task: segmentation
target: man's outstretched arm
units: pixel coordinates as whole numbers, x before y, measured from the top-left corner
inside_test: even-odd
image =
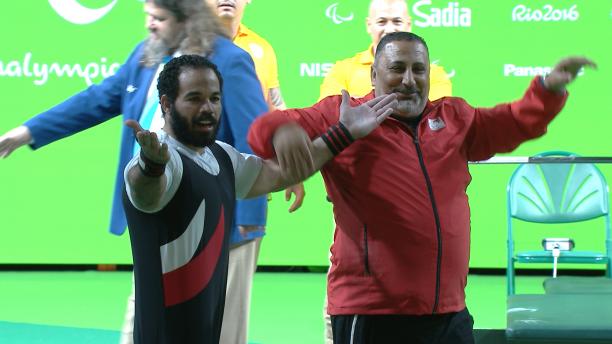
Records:
[[[367,135],[381,124],[386,118],[392,114],[397,103],[396,96],[392,94],[377,97],[365,103],[355,107],[349,105],[350,95],[343,89],[339,122],[318,138],[311,140],[305,130],[295,123],[290,123],[283,125],[276,130],[272,141],[277,158],[265,160],[258,176],[247,196],[252,197],[270,192],[281,190],[288,186],[304,180],[322,168],[322,166],[354,141]]]
[[[585,57],[577,56],[570,56],[572,57],[567,57],[559,61],[554,67],[550,74],[545,77],[543,83],[547,89],[558,93],[565,92],[566,86],[575,80],[580,70],[584,67],[597,68],[597,66],[595,62]]]
[[[18,127],[17,127],[0,136],[0,158],[4,158],[8,157],[11,153],[20,147],[30,143],[32,140],[32,136],[29,129],[23,125]]]
[[[133,120],[127,120],[126,125],[133,129],[138,142],[141,147],[138,164],[135,165],[127,171],[126,180],[126,184],[130,186],[130,191],[132,203],[139,209],[146,211],[152,210],[157,208],[168,185],[168,181],[165,173],[166,165],[170,160],[170,155],[167,144],[160,144],[156,133],[145,130],[141,127],[139,123]]]
[[[583,57],[568,57],[557,63],[549,75],[544,78],[540,77],[534,78],[529,87],[521,98],[510,103],[504,103],[488,108],[469,108],[470,111],[474,111],[474,119],[471,123],[471,128],[465,140],[467,156],[468,160],[485,160],[498,153],[511,152],[524,142],[541,136],[545,134],[551,121],[561,112],[568,96],[566,89],[567,85],[573,81],[582,67],[597,67],[592,61]],[[464,108],[469,105],[463,104]]]

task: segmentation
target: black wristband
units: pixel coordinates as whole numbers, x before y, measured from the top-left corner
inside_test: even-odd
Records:
[[[338,126],[342,131],[346,137],[349,141],[350,142],[349,144],[354,142],[355,140],[349,131],[344,125],[342,122],[338,122]]]
[[[339,121],[338,124],[331,126],[321,137],[324,142],[329,148],[333,155],[337,155],[355,141],[353,137],[345,126]]]
[[[142,173],[146,176],[154,178],[162,176],[164,173],[166,164],[161,164],[151,160],[143,154],[141,149],[139,156],[138,164]]]

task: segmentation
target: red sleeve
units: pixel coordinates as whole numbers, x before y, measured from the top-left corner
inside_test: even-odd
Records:
[[[539,137],[546,133],[548,125],[562,109],[568,96],[567,92],[560,94],[545,89],[539,77],[535,77],[522,98],[511,103],[501,104],[491,108],[477,108],[472,110],[474,118],[466,141],[468,157],[471,161],[487,159],[496,154],[512,151],[525,141]]]
[[[248,142],[255,154],[265,159],[273,158],[275,154],[272,144],[272,139],[275,132],[282,125],[293,122],[296,123],[306,130],[310,138],[316,138],[326,131],[330,126],[338,122],[339,112],[340,96],[330,96],[311,107],[299,109],[279,110],[273,111],[257,118],[252,124],[249,130],[248,137]]]

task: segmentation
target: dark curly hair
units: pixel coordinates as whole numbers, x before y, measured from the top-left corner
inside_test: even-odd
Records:
[[[159,95],[161,101],[161,95],[165,95],[173,104],[177,98],[179,87],[179,77],[182,71],[186,69],[212,69],[219,81],[219,85],[222,90],[223,82],[222,77],[216,65],[206,58],[199,55],[182,55],[182,56],[171,59],[164,67],[158,78],[157,84],[157,88]]]

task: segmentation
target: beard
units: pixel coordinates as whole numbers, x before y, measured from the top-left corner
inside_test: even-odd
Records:
[[[412,118],[418,118],[423,112],[427,102],[420,99],[415,102],[406,100],[399,101],[397,106],[394,113],[400,117],[407,119]]]
[[[178,141],[184,144],[196,147],[203,148],[208,146],[215,142],[219,124],[218,122],[211,113],[203,114],[194,118],[191,122],[187,119],[173,106],[172,107],[169,114],[171,119],[170,125],[175,136]],[[213,130],[207,133],[197,132],[191,129],[202,120],[206,120],[213,123]]]
[[[395,116],[405,119],[410,119],[419,118],[424,110],[426,106],[427,102],[427,97],[423,96],[423,91],[415,88],[410,88],[400,87],[392,90],[393,93],[399,93],[398,104],[395,110]]]
[[[143,50],[143,54],[141,60],[145,66],[154,66],[162,62],[166,56],[170,53],[172,49],[167,42],[160,38],[156,38],[148,37],[144,44]]]

